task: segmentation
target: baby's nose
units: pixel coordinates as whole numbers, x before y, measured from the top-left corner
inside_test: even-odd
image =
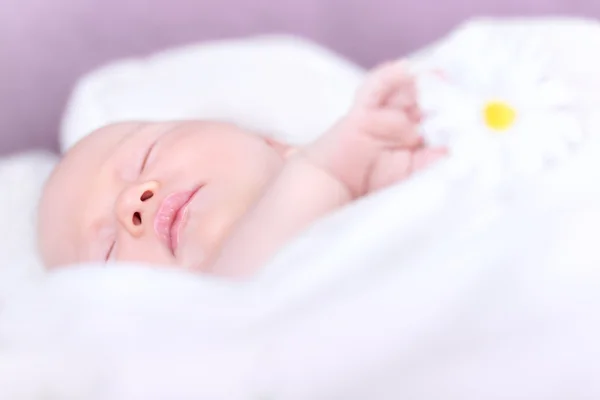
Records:
[[[132,235],[137,237],[142,234],[148,221],[151,217],[151,213],[155,206],[151,200],[154,199],[159,186],[156,181],[150,181],[139,184],[132,185],[123,190],[117,202],[116,209],[117,217],[121,225]]]

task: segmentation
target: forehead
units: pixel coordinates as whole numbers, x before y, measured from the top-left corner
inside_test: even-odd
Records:
[[[46,184],[39,207],[38,234],[39,245],[42,257],[46,265],[54,266],[76,260],[76,250],[79,238],[78,231],[78,223],[82,218],[87,200],[86,195],[90,190],[98,173],[115,148],[134,132],[141,127],[141,123],[125,123],[102,128],[83,139],[70,150],[56,167]]]

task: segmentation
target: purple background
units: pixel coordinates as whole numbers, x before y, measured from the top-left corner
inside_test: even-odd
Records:
[[[1,0],[0,11],[0,154],[35,147],[55,148],[60,116],[73,84],[80,75],[109,60],[126,56],[141,55],[171,46],[213,39],[264,33],[293,33],[312,39],[366,66],[417,48],[445,33],[457,24],[472,16],[503,16],[570,15],[600,18],[600,0],[189,0]]]

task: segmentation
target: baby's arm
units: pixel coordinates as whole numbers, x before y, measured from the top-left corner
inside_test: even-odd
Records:
[[[224,245],[218,258],[211,266],[211,271],[219,275],[234,277],[244,277],[252,274],[281,248],[290,239],[313,221],[346,204],[353,198],[347,187],[337,179],[321,168],[316,166],[303,156],[295,155],[288,162],[282,171],[258,202],[242,219]]]
[[[329,131],[314,143],[299,151],[289,159],[286,165],[255,206],[240,221],[223,247],[219,256],[210,267],[215,274],[236,277],[244,277],[250,275],[271,258],[283,245],[317,219],[367,193],[407,177],[417,167],[424,166],[439,156],[440,152],[422,147],[422,142],[415,129],[420,119],[415,99],[414,82],[401,65],[397,63],[383,66],[372,73],[359,91],[355,104],[349,113]],[[393,166],[395,171],[387,171]]]

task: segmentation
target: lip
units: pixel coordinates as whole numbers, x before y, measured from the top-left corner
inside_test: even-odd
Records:
[[[159,238],[171,252],[174,256],[178,246],[180,233],[184,225],[187,213],[187,207],[201,187],[198,187],[193,190],[176,192],[172,193],[163,200],[154,219],[154,230]]]

